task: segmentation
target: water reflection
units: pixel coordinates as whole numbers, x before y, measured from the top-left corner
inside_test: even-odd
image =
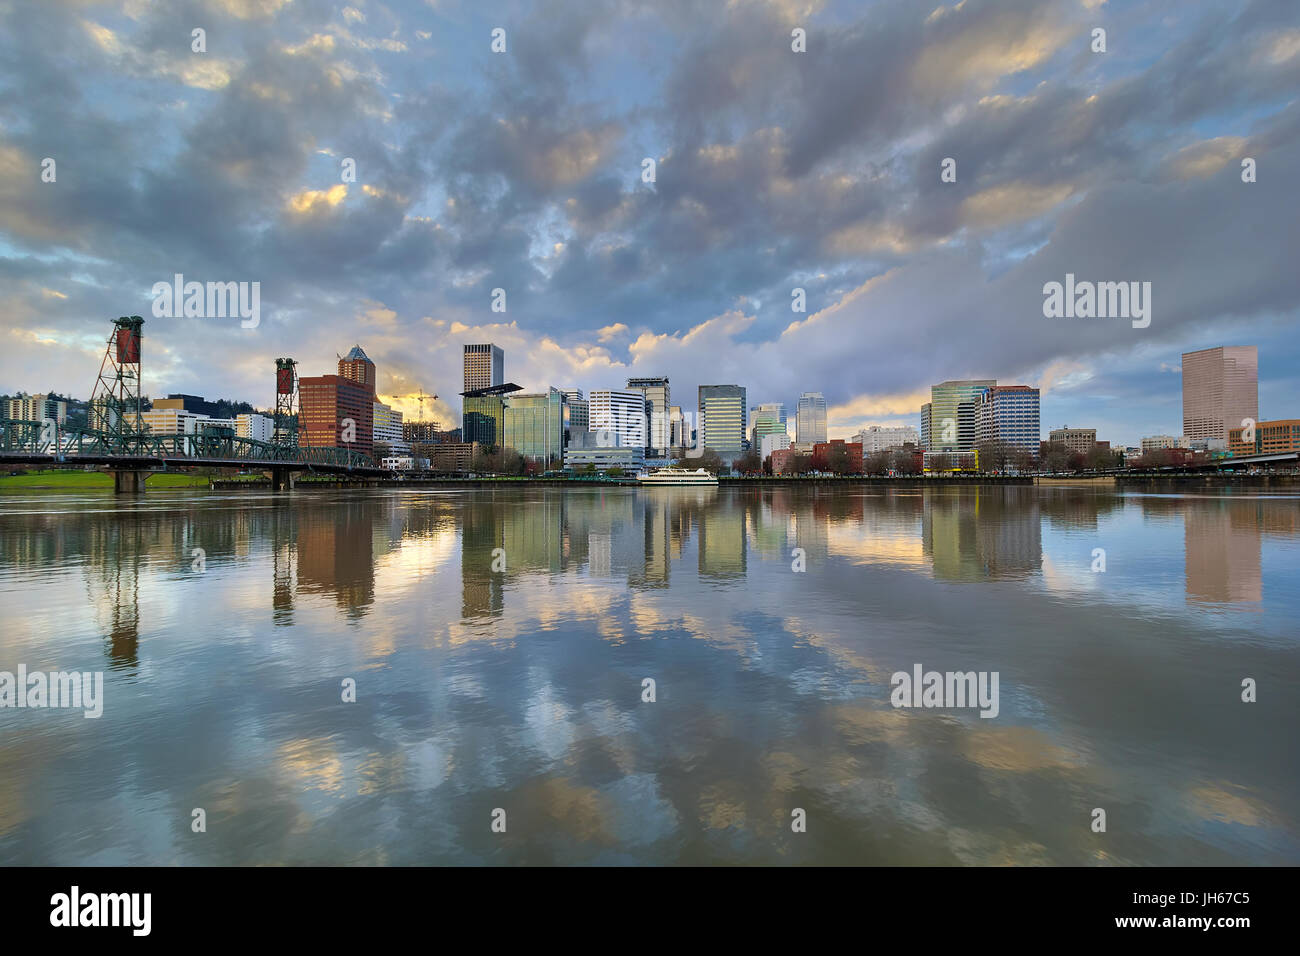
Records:
[[[1300,764],[1287,730],[1299,719],[1300,501],[1288,496],[1164,496],[1023,487],[544,489],[271,495],[156,494],[128,503],[91,495],[0,498],[0,667],[105,669],[106,715],[95,723],[67,713],[0,710],[0,862],[106,863],[455,862],[1300,863]],[[917,662],[942,669],[999,670],[1004,700],[996,721],[954,711],[897,711],[888,706],[888,676]],[[1102,845],[1086,826],[1092,806],[1110,807],[1112,831]],[[210,840],[189,840],[188,807],[209,807]],[[511,812],[510,837],[495,840],[482,821],[496,805]],[[1242,675],[1267,681],[1258,705],[1237,700]],[[790,839],[789,810],[808,809],[810,833]],[[358,704],[340,703],[341,678],[358,680]],[[645,676],[659,685],[655,704],[640,701]],[[1094,547],[1110,558],[1104,575],[1089,568]]]

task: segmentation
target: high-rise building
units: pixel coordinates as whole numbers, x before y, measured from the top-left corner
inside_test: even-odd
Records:
[[[463,419],[462,432],[462,442],[479,445],[486,449],[503,446],[505,435],[504,422],[505,404],[504,397],[510,393],[520,391],[519,386],[508,383],[500,385],[468,391],[462,394]]]
[[[929,449],[930,441],[930,433],[931,413],[932,407],[931,403],[925,403],[921,408],[919,435],[920,437],[920,446],[923,451]]]
[[[901,447],[906,444],[920,445],[920,437],[916,428],[909,426],[892,426],[870,425],[851,437],[851,441],[862,445],[864,457],[878,452]]]
[[[235,417],[235,429],[238,437],[269,443],[273,440],[274,428],[274,421],[272,417],[256,413],[240,414]]]
[[[1039,389],[1023,385],[993,385],[981,394],[977,408],[977,443],[1000,442],[1010,444],[1032,456],[1038,455],[1041,440],[1039,407],[1040,397]]]
[[[696,443],[702,448],[711,448],[724,458],[737,456],[744,451],[746,424],[746,388],[735,385],[701,385],[698,389],[698,422],[699,434]]]
[[[763,448],[763,440],[766,436],[786,434],[787,428],[783,403],[766,403],[754,406],[750,409],[749,424],[749,437],[752,448],[759,449]],[[788,443],[781,447],[788,447]]]
[[[373,395],[376,390],[377,375],[376,367],[359,345],[355,345],[347,355],[339,359],[338,366],[338,375],[352,381],[365,388]]]
[[[589,393],[589,431],[609,434],[610,439],[606,444],[624,447],[640,447],[643,452],[647,445],[646,395],[639,390],[594,390]]]
[[[373,404],[373,439],[375,443],[385,443],[393,454],[401,455],[410,451],[409,443],[405,439],[403,423],[403,413],[375,400]]]
[[[798,400],[796,423],[796,442],[802,444],[813,444],[827,442],[826,402],[821,392],[804,392]]]
[[[207,415],[190,412],[180,408],[168,407],[158,408],[155,401],[155,407],[140,414],[141,423],[150,435],[192,435],[201,433],[201,424],[212,420]]]
[[[1057,444],[1063,444],[1069,451],[1085,454],[1089,453],[1097,443],[1095,428],[1071,428],[1067,426],[1051,430],[1049,434],[1049,442]]]
[[[493,344],[464,344],[463,349],[463,379],[465,392],[475,391],[502,385],[504,381],[504,354],[501,348]]]
[[[566,434],[569,423],[567,419],[568,405],[562,392],[551,388],[545,393],[514,393],[504,398],[504,446],[515,449],[524,458],[551,468],[559,468],[563,463]]]
[[[1245,419],[1258,420],[1258,351],[1256,346],[1231,346],[1211,348],[1182,354],[1183,416],[1183,436],[1189,440],[1210,438],[1227,439],[1229,429],[1242,426]]]
[[[680,406],[672,405],[669,410],[669,426],[670,448],[677,449],[688,447],[691,443],[691,435],[687,433],[689,426]]]
[[[38,421],[53,420],[61,425],[67,420],[67,402],[53,399],[47,394],[36,395],[20,395],[7,401],[6,417],[16,420],[27,421]]]
[[[929,407],[928,424],[923,420],[923,430],[928,432],[924,451],[951,453],[972,451],[975,447],[977,435],[976,410],[981,394],[987,389],[997,384],[995,380],[951,380],[932,386]]]
[[[373,452],[373,393],[368,386],[338,374],[299,378],[299,393],[302,410],[299,432],[299,443],[308,447],[342,448],[369,455]]]
[[[760,460],[765,460],[775,451],[790,449],[790,436],[784,430],[778,433],[769,433],[762,436],[759,447]]]
[[[215,402],[207,401],[200,396],[191,395],[182,393],[170,393],[166,399],[154,400],[153,405],[154,409],[179,409],[194,414],[215,417],[219,416],[219,405]]]
[[[569,422],[568,431],[570,440],[577,434],[589,430],[589,404],[581,388],[560,389],[569,407]]]
[[[660,457],[667,454],[670,443],[670,386],[668,377],[645,377],[641,378],[628,378],[627,389],[640,392],[644,395],[647,419],[646,452],[649,457]]]

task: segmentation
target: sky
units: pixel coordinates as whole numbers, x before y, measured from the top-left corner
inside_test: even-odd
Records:
[[[1041,427],[1097,427],[1099,439],[1134,446],[1144,435],[1181,434],[1181,353],[1219,345],[1258,345],[1261,419],[1300,418],[1300,6],[1293,0],[856,0],[543,0],[535,3],[486,0],[0,0],[0,390],[90,395],[114,316],[144,315],[144,389],[273,404],[275,357],[296,357],[303,375],[334,373],[338,356],[358,343],[377,364],[380,393],[414,418],[417,390],[439,395],[432,414],[459,425],[462,344],[491,341],[504,348],[506,379],[527,388],[621,388],[629,376],[668,375],[675,404],[694,412],[698,384],[743,384],[750,405],[824,392],[831,437],[846,437],[868,423],[915,425],[932,383],[968,377],[1041,388]],[[260,282],[260,320],[155,316],[153,286],[180,273],[187,281]],[[1077,281],[1151,283],[1150,325],[1138,329],[1126,318],[1045,317],[1044,284]],[[804,289],[806,312],[792,311],[793,289]],[[505,312],[493,312],[493,289],[505,290]],[[1254,160],[1255,182],[1243,182],[1242,160]]]

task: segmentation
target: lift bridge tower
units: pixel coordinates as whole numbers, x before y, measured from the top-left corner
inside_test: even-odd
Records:
[[[301,419],[301,399],[298,388],[298,377],[296,371],[297,361],[291,358],[276,358],[276,403],[274,421],[273,444],[296,448],[299,444],[299,430]]]
[[[139,316],[124,316],[116,319],[89,403],[88,425],[91,430],[101,432],[114,449],[125,451],[146,431],[141,416],[141,352],[143,319]]]

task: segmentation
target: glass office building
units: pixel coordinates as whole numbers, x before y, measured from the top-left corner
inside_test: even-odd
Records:
[[[702,385],[698,387],[699,417],[699,433],[698,444],[703,448],[711,448],[724,458],[735,457],[743,452],[745,443],[746,417],[746,388],[735,385]]]
[[[546,393],[513,394],[505,398],[504,419],[504,446],[515,450],[526,459],[540,463],[548,467],[559,468],[563,465],[566,430],[569,425],[567,414],[568,407],[562,392],[551,387]]]

